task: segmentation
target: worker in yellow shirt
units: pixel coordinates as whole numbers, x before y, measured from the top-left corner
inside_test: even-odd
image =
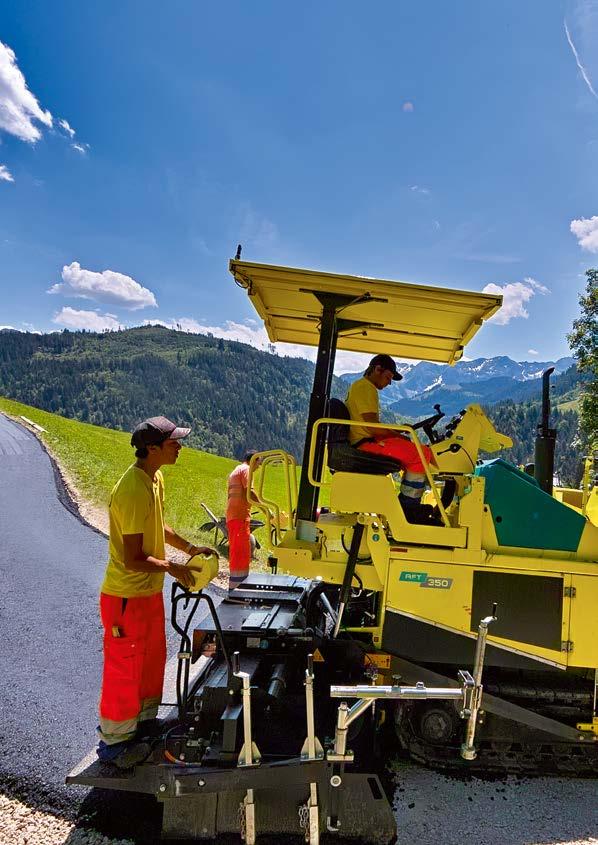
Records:
[[[164,482],[160,466],[175,464],[182,446],[181,441],[190,433],[190,429],[179,427],[164,417],[154,417],[144,421],[133,430],[131,444],[135,449],[136,462],[130,466],[112,490],[109,507],[110,528],[109,559],[100,595],[100,611],[104,634],[104,668],[99,713],[100,719],[98,757],[125,769],[145,759],[151,751],[151,745],[140,740],[154,727],[161,698],[166,658],[165,624],[162,592],[165,574],[169,574],[186,588],[193,584],[193,574],[186,566],[166,559],[165,542],[191,556],[215,553],[209,548],[196,546],[181,537],[164,522]]]
[[[349,437],[350,444],[364,452],[382,455],[396,459],[402,465],[403,473],[399,498],[407,520],[411,522],[427,521],[427,516],[423,516],[420,506],[426,478],[423,464],[414,443],[408,438],[393,430],[378,428],[368,428],[367,422],[379,423],[379,399],[378,392],[389,386],[391,382],[403,379],[390,355],[378,354],[372,358],[363,376],[351,385],[347,394],[346,403],[351,420],[363,420],[364,426],[351,426]],[[433,453],[428,446],[423,445],[422,449],[426,460],[430,463],[435,463]]]

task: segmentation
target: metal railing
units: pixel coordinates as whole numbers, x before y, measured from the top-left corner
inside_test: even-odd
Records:
[[[315,487],[322,487],[327,483],[320,479],[316,479],[313,474],[314,462],[317,440],[317,431],[320,426],[332,424],[339,425],[367,427],[367,429],[382,429],[408,433],[415,447],[425,472],[426,479],[429,485],[445,527],[450,527],[450,521],[441,500],[441,496],[434,482],[433,476],[423,450],[422,445],[414,428],[405,424],[394,424],[378,423],[332,418],[320,418],[314,423],[308,462],[308,481]],[[323,465],[327,466],[327,444],[325,448]]]
[[[268,467],[282,465],[285,493],[285,503],[288,515],[288,525],[292,523],[297,504],[298,491],[297,476],[297,465],[294,457],[283,450],[269,450],[254,454],[249,463],[249,473],[247,489],[247,498],[251,505],[259,510],[264,516],[268,541],[271,547],[280,543],[285,527],[281,518],[281,510],[279,504],[275,501],[266,497],[264,493],[264,487]],[[259,467],[261,472],[256,475]],[[255,478],[255,487],[253,484]]]
[[[591,446],[591,454],[586,457],[584,463],[584,470],[581,487],[582,491],[582,511],[583,515],[587,515],[587,506],[591,492],[596,482],[595,479],[596,468],[598,467],[598,441]]]

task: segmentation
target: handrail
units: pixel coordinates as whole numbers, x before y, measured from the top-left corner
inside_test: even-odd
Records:
[[[266,524],[268,544],[272,549],[272,534],[274,534],[276,544],[280,544],[282,533],[282,528],[278,503],[265,497],[263,492],[267,466],[283,464],[284,469],[285,497],[290,522],[296,508],[297,498],[297,485],[296,462],[294,457],[283,450],[267,450],[269,451],[258,452],[251,457],[249,464],[249,474],[246,494],[248,502],[259,509],[263,513]],[[258,477],[255,489],[252,489],[252,483],[259,465],[263,469]]]
[[[587,513],[587,506],[593,485],[594,466],[595,464],[598,447],[598,442],[591,445],[591,452],[586,458],[584,462],[584,471],[581,484],[582,492],[582,513],[585,517]]]
[[[377,423],[333,418],[320,418],[314,423],[309,455],[308,472],[308,481],[315,487],[322,487],[324,482],[314,478],[313,471],[315,452],[317,441],[317,431],[319,426],[328,424],[353,426],[358,425],[370,429],[374,428],[397,431],[403,431],[409,434],[421,461],[428,482],[445,526],[450,528],[450,523],[439,494],[434,483],[432,474],[422,449],[422,445],[414,428],[405,424],[397,424]]]

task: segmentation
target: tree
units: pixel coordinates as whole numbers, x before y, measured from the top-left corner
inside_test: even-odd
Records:
[[[580,294],[579,302],[582,314],[573,322],[572,330],[567,336],[570,347],[576,357],[578,370],[588,378],[580,399],[580,434],[585,448],[598,444],[598,269],[586,270],[587,282],[585,293]]]

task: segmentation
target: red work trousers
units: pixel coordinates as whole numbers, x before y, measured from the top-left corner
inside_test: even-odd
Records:
[[[374,454],[383,455],[395,459],[401,463],[405,471],[416,473],[425,473],[425,470],[415,445],[411,440],[400,436],[388,437],[381,441],[373,442],[366,442],[358,447],[360,451],[368,452]],[[422,444],[422,450],[427,462],[435,464],[435,460],[431,449],[427,446]]]
[[[108,745],[134,737],[139,721],[156,717],[161,699],[166,659],[166,649],[163,598],[162,593],[125,599],[101,593],[100,598],[100,611],[104,634],[104,664],[99,713],[101,737]]]
[[[229,589],[233,589],[246,578],[249,573],[251,554],[250,525],[250,518],[245,519],[235,519],[227,520],[227,525],[229,544],[229,567],[230,571],[229,582]]]

